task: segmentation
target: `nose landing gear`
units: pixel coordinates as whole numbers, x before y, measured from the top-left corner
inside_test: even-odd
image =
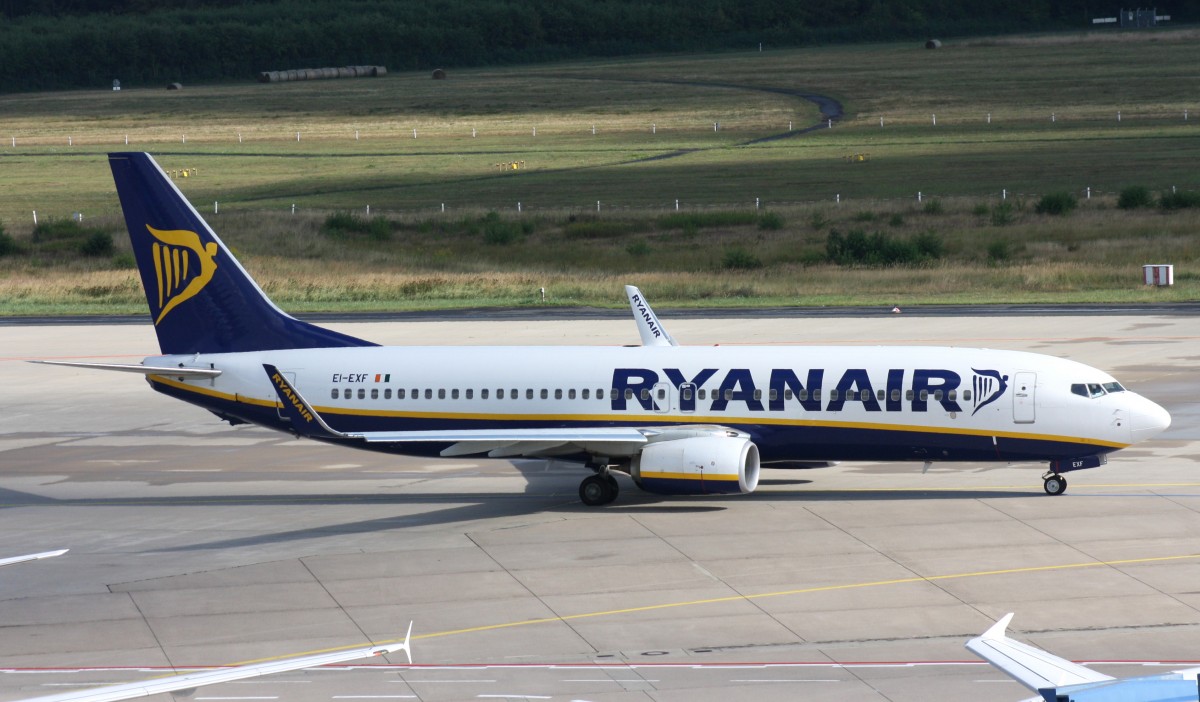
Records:
[[[1053,472],[1049,472],[1043,476],[1044,484],[1044,489],[1047,494],[1054,495],[1059,495],[1065,492],[1068,484],[1067,479],[1063,476]]]

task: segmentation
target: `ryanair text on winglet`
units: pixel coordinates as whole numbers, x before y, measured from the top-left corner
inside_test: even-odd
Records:
[[[660,338],[662,334],[656,323],[654,318],[640,296],[635,294],[633,298],[637,311],[649,327],[655,338]]]
[[[310,422],[314,421],[314,417],[303,404],[287,382],[278,372],[272,374],[272,380],[277,386],[285,397],[290,401],[292,405],[306,422]]]

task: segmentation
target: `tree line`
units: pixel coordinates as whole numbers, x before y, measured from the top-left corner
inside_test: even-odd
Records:
[[[105,86],[114,78],[136,85],[253,79],[261,70],[347,65],[384,65],[393,71],[535,62],[560,59],[680,51],[704,51],[765,46],[780,47],[1087,27],[1092,16],[1115,13],[1119,7],[1090,0],[1031,0],[1019,3],[997,0],[705,0],[450,0],[438,3],[414,0],[115,0],[0,0],[0,92]],[[1176,0],[1171,11],[1175,25],[1199,15],[1200,0]]]

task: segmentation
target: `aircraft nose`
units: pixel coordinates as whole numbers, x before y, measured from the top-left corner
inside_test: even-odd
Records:
[[[1131,409],[1131,438],[1134,443],[1146,440],[1158,435],[1169,427],[1171,423],[1171,416],[1166,410],[1157,404],[1145,398],[1139,396],[1138,400]]]

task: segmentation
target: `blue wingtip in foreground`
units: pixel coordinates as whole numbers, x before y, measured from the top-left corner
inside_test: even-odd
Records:
[[[374,346],[369,342],[309,324],[289,316],[272,303],[153,159],[146,153],[112,153],[109,160],[162,353],[167,354],[217,353],[287,349]]]

